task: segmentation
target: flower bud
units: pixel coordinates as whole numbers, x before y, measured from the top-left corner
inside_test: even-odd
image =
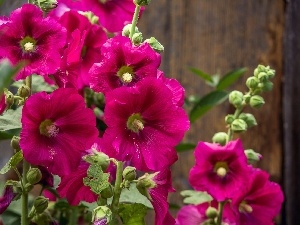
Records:
[[[275,70],[271,69],[270,68],[267,72],[267,74],[269,77],[269,79],[272,79],[275,75]]]
[[[252,108],[256,108],[257,109],[261,107],[265,102],[263,98],[262,97],[258,95],[255,95],[250,98],[250,102],[249,103]]]
[[[157,186],[155,182],[154,182],[152,178],[153,178],[159,173],[157,172],[153,174],[151,174],[145,173],[141,178],[140,176],[136,184],[136,187],[140,193],[149,199],[151,199],[151,198],[148,192],[148,188],[155,188]]]
[[[151,0],[134,0],[134,3],[137,5],[141,6],[145,6],[150,4]]]
[[[262,159],[262,155],[256,152],[252,149],[248,149],[244,151],[249,163],[254,163],[260,161]]]
[[[14,104],[14,96],[11,92],[6,89],[4,89],[5,99],[5,104],[7,105],[7,109],[8,108]]]
[[[246,82],[246,86],[250,89],[255,89],[257,87],[259,83],[259,79],[255,77],[249,77]]]
[[[231,124],[231,129],[235,132],[242,132],[247,130],[247,125],[245,121],[241,119],[235,119]]]
[[[227,133],[223,132],[219,132],[217,133],[213,136],[212,140],[214,143],[218,143],[223,146],[226,144],[228,137]]]
[[[134,181],[132,180],[136,179],[136,169],[135,167],[127,166],[123,171],[123,178],[128,181]]]
[[[106,153],[95,151],[92,152],[95,154],[90,154],[83,156],[83,160],[84,160],[89,163],[99,163],[103,171],[106,171],[110,163],[108,159],[110,158],[105,154]]]
[[[227,124],[231,124],[234,120],[235,119],[234,116],[235,115],[229,114],[226,116],[225,117],[225,123]]]
[[[229,95],[229,102],[237,108],[238,108],[242,105],[243,101],[243,93],[239,91],[232,91]]]
[[[106,206],[99,206],[93,210],[92,217],[92,221],[94,225],[104,225],[109,224],[109,223],[112,219],[112,213],[110,209]]]
[[[136,32],[138,33],[134,33],[132,37],[132,41],[134,45],[138,45],[142,43],[143,41],[143,37],[141,32]]]
[[[258,79],[262,82],[266,82],[269,78],[266,72],[260,72],[257,77],[258,77]]]
[[[13,149],[17,151],[21,150],[20,145],[19,141],[20,143],[20,137],[18,136],[13,136],[11,140],[11,143],[10,144]]]
[[[17,92],[17,96],[18,95],[23,98],[27,98],[30,94],[30,88],[26,85],[21,85],[18,90]]]
[[[28,183],[29,183],[33,185],[39,182],[42,178],[42,174],[40,170],[41,169],[35,168],[30,168],[26,175]]]
[[[112,186],[110,183],[109,186],[103,190],[101,192],[101,194],[100,192],[102,198],[106,199],[110,198],[114,195],[114,191]]]
[[[125,25],[122,31],[122,36],[124,36],[129,37],[130,35],[131,30],[132,26],[132,24],[129,24]],[[139,32],[138,27],[135,27],[135,32],[134,30],[135,33]]]
[[[264,72],[266,69],[267,68],[263,65],[258,65],[256,69],[254,71],[254,76],[257,77],[259,76],[257,75],[261,72]]]
[[[258,125],[257,124],[255,117],[252,114],[248,113],[242,113],[239,115],[239,119],[241,119],[245,121],[247,125],[248,128],[254,126]]]
[[[51,10],[56,8],[58,6],[58,2],[55,0],[34,0],[33,3],[34,4],[39,7],[41,8],[41,10],[47,13],[51,11]]]
[[[42,213],[47,209],[49,200],[43,196],[39,196],[35,199],[33,204],[35,209],[38,214],[41,214]]]
[[[29,183],[25,184],[24,189],[26,193],[27,191],[27,193],[31,191],[33,189],[33,185]]]
[[[206,213],[206,216],[211,219],[213,219],[217,217],[218,215],[218,210],[216,208],[212,207],[208,207],[205,213]]]
[[[164,50],[164,46],[160,43],[153,37],[149,38],[151,39],[146,39],[145,42],[147,42],[152,48],[152,49],[158,53],[162,53]]]
[[[265,91],[271,91],[273,88],[273,83],[270,81],[265,81],[267,82],[263,82],[262,85],[262,90]]]

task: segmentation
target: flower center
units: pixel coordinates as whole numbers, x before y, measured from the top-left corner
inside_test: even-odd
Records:
[[[104,4],[109,0],[99,0],[100,3]]]
[[[145,123],[142,118],[140,114],[138,113],[134,113],[136,114],[133,114],[128,118],[127,123],[127,128],[136,133],[137,133],[142,130],[144,129],[144,123]]]
[[[51,120],[47,119],[45,120],[40,124],[39,128],[40,134],[41,134],[48,137],[56,137],[59,132],[59,128],[55,126],[55,125]]]
[[[27,36],[20,41],[20,45],[24,53],[25,52],[33,52],[35,50],[36,46],[36,41],[32,38],[29,36]]]
[[[214,167],[214,171],[218,176],[222,178],[226,176],[229,169],[228,166],[227,162],[221,161],[219,162],[217,162]]]
[[[134,76],[133,72],[133,68],[128,66],[122,66],[117,73],[117,75],[124,84],[128,84],[133,81]]]
[[[254,210],[253,209],[249,204],[248,205],[246,201],[242,201],[239,205],[239,211],[242,212],[246,213],[250,213]]]

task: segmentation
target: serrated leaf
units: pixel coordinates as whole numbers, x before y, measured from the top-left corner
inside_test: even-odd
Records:
[[[190,113],[189,117],[191,122],[195,122],[196,120],[202,116],[214,106],[219,104],[225,101],[228,97],[228,92],[219,90],[214,90],[216,91],[213,91],[201,98],[193,108]]]
[[[22,107],[23,106],[19,107],[15,110],[10,109],[0,116],[0,132],[2,132],[12,130],[19,129],[22,127],[21,124],[21,119]]]
[[[192,204],[196,205],[207,202],[212,201],[213,199],[207,192],[203,192],[191,190],[183,190],[185,191],[181,191],[180,193],[184,198],[183,202],[186,204]]]
[[[103,190],[109,187],[109,173],[105,173],[103,172],[100,164],[98,163],[94,163],[89,166],[87,173],[87,178],[86,176],[83,180],[83,183],[87,186],[89,186],[93,192],[99,195],[101,192]]]
[[[19,162],[23,159],[23,155],[22,151],[19,151],[13,155],[6,164],[0,171],[0,174],[4,174],[10,170],[11,168],[15,168]]]
[[[223,76],[218,83],[217,87],[216,85],[217,90],[223,90],[227,88],[231,85],[247,71],[247,68],[238,68],[240,69],[236,69],[232,71],[231,71]]]
[[[214,82],[213,78],[211,77],[212,76],[196,68],[190,68],[190,71],[197,75],[203,79],[207,82],[213,84]]]
[[[127,204],[121,203],[119,207],[119,214],[122,219],[123,224],[126,225],[145,225],[145,221],[144,219],[147,212],[147,207],[142,204],[138,203],[131,204]]]
[[[179,144],[175,147],[177,152],[182,152],[191,150],[195,149],[196,145],[197,144],[191,143],[181,143]]]
[[[122,190],[120,198],[120,202],[131,203],[140,203],[148,207],[149,208],[153,209],[153,207],[150,201],[143,195],[137,190],[136,185],[132,183],[129,188],[130,189],[126,189]]]
[[[8,87],[11,81],[14,76],[20,69],[23,65],[24,64],[19,64],[16,66],[12,66],[12,65],[8,59],[2,59],[0,62],[0,75],[1,73],[0,80],[0,98],[3,92],[4,88]]]

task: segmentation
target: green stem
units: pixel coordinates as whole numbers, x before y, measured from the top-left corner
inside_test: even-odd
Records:
[[[115,180],[114,194],[112,202],[112,206],[111,209],[114,217],[116,217],[117,211],[118,213],[119,201],[122,189],[121,187],[122,179],[123,166],[123,162],[119,161],[117,164],[116,181]]]
[[[240,107],[242,108],[237,108],[233,116],[234,118],[232,119],[238,119],[239,116],[242,112],[244,108],[245,107]],[[228,134],[228,137],[226,143],[227,143],[233,139],[233,132],[230,126],[229,126],[227,134]]]
[[[136,6],[133,18],[132,23],[130,34],[130,36],[129,36],[132,41],[132,38],[135,32],[135,28],[138,20],[139,14],[141,7],[142,6],[137,5]]]
[[[222,223],[223,210],[226,203],[226,201],[222,201],[224,202],[219,202],[219,210],[218,208],[219,212],[216,225],[221,225]]]

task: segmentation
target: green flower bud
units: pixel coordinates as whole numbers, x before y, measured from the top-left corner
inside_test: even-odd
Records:
[[[138,33],[134,33],[132,37],[132,41],[134,45],[138,45],[142,43],[143,41],[143,37],[141,32],[136,32]]]
[[[94,163],[99,163],[103,171],[106,171],[110,163],[108,159],[110,158],[103,152],[99,152],[96,150],[93,151],[94,154],[90,154],[83,156],[83,160],[91,164]]]
[[[151,0],[134,0],[134,3],[137,5],[141,6],[145,6],[150,4]]]
[[[265,81],[267,82],[263,82],[262,85],[262,90],[265,91],[271,91],[273,88],[273,83],[270,81]]]
[[[5,102],[7,106],[7,108],[8,108],[14,104],[14,96],[11,92],[6,89],[4,89],[5,98]]]
[[[164,46],[160,43],[153,37],[149,38],[151,39],[146,39],[145,42],[147,42],[152,48],[154,50],[158,53],[162,53],[164,50]]]
[[[92,222],[98,221],[102,219],[106,218],[106,224],[109,224],[112,219],[112,213],[110,209],[106,206],[99,206],[93,210],[92,217]]]
[[[27,193],[31,191],[33,189],[33,185],[29,183],[25,184],[24,189],[26,193],[27,191]]]
[[[131,166],[127,166],[123,171],[123,177],[125,180],[132,181],[135,179],[136,179],[136,168]]]
[[[101,192],[101,194],[100,192],[102,198],[106,199],[110,198],[114,195],[114,191],[112,186],[110,183],[109,186],[103,190]]]
[[[41,214],[35,214],[31,220],[34,224],[43,225],[47,225],[51,224],[52,219],[50,214],[46,212],[42,212]]]
[[[244,151],[246,156],[248,160],[248,163],[254,163],[260,161],[262,159],[262,155],[256,152],[252,149],[248,149]]]
[[[254,76],[257,77],[260,71],[259,68],[255,68],[254,72]]]
[[[218,215],[218,210],[216,208],[212,207],[208,207],[206,211],[206,216],[211,219],[213,219],[217,217]]]
[[[225,117],[225,123],[227,124],[231,124],[234,120],[235,119],[234,116],[235,115],[229,114],[226,116]]]
[[[126,25],[125,25],[122,31],[122,35],[128,37],[130,36],[131,28],[132,28],[132,24],[128,24]],[[135,27],[135,33],[139,32],[138,27]]]
[[[20,142],[20,137],[18,136],[13,136],[12,140],[11,138],[11,143],[10,144],[13,149],[17,151],[21,150],[19,142]]]
[[[33,3],[34,4],[39,7],[41,8],[41,10],[47,13],[51,11],[51,10],[56,8],[58,5],[58,4],[56,0],[34,0]]]
[[[214,135],[212,139],[212,140],[214,143],[218,143],[223,146],[226,144],[228,137],[227,133],[223,132],[219,132],[215,134]]]
[[[35,209],[38,214],[41,214],[42,213],[47,209],[49,200],[43,196],[39,196],[35,199],[33,204]]]
[[[151,174],[145,173],[141,178],[140,176],[136,184],[136,187],[141,194],[145,196],[149,199],[151,199],[151,197],[148,192],[149,187],[150,188],[154,188],[156,187],[156,183],[154,182],[152,178],[153,178],[159,173],[157,172],[153,174]]]
[[[250,89],[255,89],[257,87],[259,83],[259,79],[255,77],[249,77],[246,82],[246,86]]]
[[[249,104],[251,96],[250,94],[245,94],[243,97],[244,102],[247,104]]]
[[[28,183],[33,184],[31,185],[38,183],[42,178],[42,174],[40,170],[41,169],[35,168],[30,168],[26,175]]]
[[[261,107],[265,102],[263,98],[262,97],[258,95],[255,95],[250,98],[250,102],[249,103],[252,108],[256,108],[256,109]]]
[[[26,85],[21,85],[18,90],[17,92],[17,96],[18,95],[23,98],[27,98],[30,94],[30,88]]]
[[[243,93],[239,91],[232,91],[229,95],[229,102],[237,108],[240,108],[238,107],[242,106],[243,100]]]
[[[258,75],[258,79],[262,82],[266,82],[269,78],[266,72],[260,72]]]
[[[263,65],[258,65],[256,69],[254,71],[254,76],[257,77],[259,76],[257,75],[261,72],[265,72],[266,71],[266,67]]]
[[[269,79],[272,79],[275,75],[275,70],[271,69],[270,68],[267,72],[267,74],[269,77]]]
[[[247,125],[245,121],[241,119],[235,119],[231,124],[231,129],[235,132],[242,132],[247,130]]]
[[[257,124],[255,117],[252,114],[248,113],[242,113],[239,115],[239,119],[241,119],[245,121],[247,125],[248,128],[254,126],[258,125]]]

